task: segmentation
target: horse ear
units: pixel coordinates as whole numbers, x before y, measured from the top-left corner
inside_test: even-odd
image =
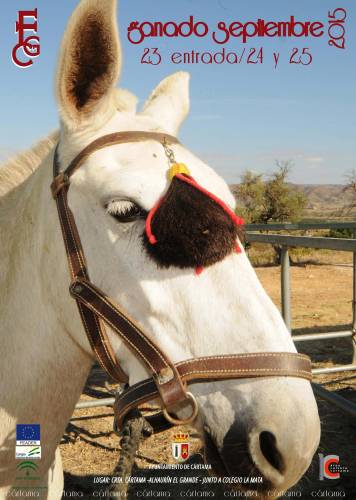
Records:
[[[82,0],[70,18],[62,43],[57,73],[56,88],[61,117],[67,127],[72,128],[81,125],[90,119],[95,111],[100,112],[100,116],[105,117],[110,109],[112,90],[118,79],[120,71],[121,54],[116,17],[116,0]]]
[[[152,93],[144,105],[142,114],[153,118],[162,126],[164,130],[171,134],[177,134],[180,127],[189,112],[189,83],[190,75],[185,72],[178,72],[161,81]]]

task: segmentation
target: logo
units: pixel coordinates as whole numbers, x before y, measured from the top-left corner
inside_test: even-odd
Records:
[[[344,466],[340,465],[340,459],[338,455],[328,455],[324,456],[323,454],[319,454],[319,480],[330,479],[339,479],[342,472],[348,472],[348,468]]]
[[[38,26],[37,19],[37,9],[25,11],[18,11],[18,19],[15,25],[15,31],[18,35],[18,42],[12,50],[12,60],[15,65],[22,68],[28,67],[33,64],[33,59],[40,55],[40,37],[33,35],[37,33]],[[34,34],[25,37],[25,32],[31,32]]]
[[[24,476],[20,476],[15,478],[18,479],[30,479],[28,478],[35,479],[39,479],[39,477],[34,477],[33,474],[38,472],[38,466],[35,462],[29,461],[24,461],[20,463],[19,463],[16,468],[17,469],[17,473],[24,474]]]
[[[23,459],[27,458],[36,459],[41,459],[41,447],[39,446],[35,447],[31,446],[16,446],[16,459]]]
[[[41,459],[40,430],[40,424],[17,424],[16,429],[16,450],[15,459],[23,459],[27,458],[36,459]]]
[[[189,434],[187,433],[178,433],[173,436],[172,450],[172,454],[173,458],[179,461],[184,461],[188,459],[189,457],[189,447],[190,449],[189,440]]]

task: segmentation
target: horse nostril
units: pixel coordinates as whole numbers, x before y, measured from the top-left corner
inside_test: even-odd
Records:
[[[260,433],[259,439],[260,447],[262,453],[266,459],[274,468],[280,472],[283,472],[284,466],[284,462],[282,456],[279,451],[276,445],[276,439],[273,433],[266,431]]]

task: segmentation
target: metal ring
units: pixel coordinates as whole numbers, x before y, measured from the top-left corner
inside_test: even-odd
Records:
[[[168,412],[166,408],[163,409],[163,414],[167,421],[173,424],[174,425],[185,425],[190,423],[194,421],[198,414],[199,410],[198,404],[195,397],[191,392],[186,392],[187,399],[192,407],[192,412],[191,416],[185,419],[180,419],[172,417]]]

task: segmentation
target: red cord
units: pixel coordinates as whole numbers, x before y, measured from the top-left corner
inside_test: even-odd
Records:
[[[226,212],[236,225],[243,225],[244,221],[241,217],[237,216],[221,199],[209,191],[204,188],[195,181],[195,179],[190,176],[178,173],[174,176],[182,181],[192,186],[214,201],[216,203]],[[161,197],[148,214],[145,225],[146,234],[151,245],[158,243],[155,236],[152,232],[152,228],[151,226],[153,218],[158,209],[161,205],[164,200],[164,197]],[[200,275],[203,271],[203,267],[200,266],[196,268],[196,275]],[[237,243],[235,249],[235,253],[240,253],[241,249]]]
[[[164,197],[163,197],[158,200],[158,201],[151,210],[150,210],[146,219],[145,226],[146,234],[151,245],[158,243],[157,242],[157,240],[155,236],[152,232],[152,230],[151,226],[152,220],[155,214],[162,203],[164,199]]]

